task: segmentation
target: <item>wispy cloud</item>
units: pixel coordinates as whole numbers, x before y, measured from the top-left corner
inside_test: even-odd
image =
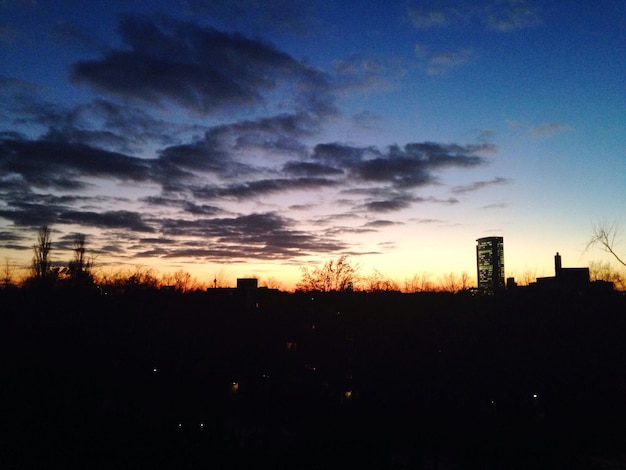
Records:
[[[535,2],[524,0],[485,0],[473,2],[468,2],[457,0],[450,0],[441,2],[428,2],[409,7],[407,13],[413,25],[418,29],[427,29],[447,27],[454,25],[469,26],[474,22],[486,29],[505,33],[535,26],[542,21],[541,11]]]
[[[534,137],[548,137],[560,132],[571,130],[571,126],[565,123],[551,122],[544,123],[537,126],[532,126],[516,120],[509,120],[507,123],[509,129],[519,131],[526,132]]]
[[[467,185],[457,186],[453,187],[451,191],[455,194],[462,194],[477,191],[489,187],[494,186],[507,185],[511,183],[511,180],[508,178],[500,177],[496,177],[491,180],[483,181],[477,181]]]
[[[564,124],[558,123],[545,123],[530,129],[532,135],[542,137],[546,137],[562,131],[569,130],[570,126]]]
[[[422,61],[424,69],[428,75],[443,75],[457,68],[470,62],[474,54],[470,48],[462,48],[454,50],[435,50],[429,46],[421,44],[417,44],[414,49],[416,56]]]

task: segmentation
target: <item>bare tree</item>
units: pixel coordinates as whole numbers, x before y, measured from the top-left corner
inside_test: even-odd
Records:
[[[613,283],[614,288],[618,290],[626,290],[626,277],[617,270],[608,262],[596,261],[598,262],[590,262],[589,266],[590,278],[591,282],[596,280],[605,281]]]
[[[277,279],[273,277],[270,277],[263,281],[262,285],[263,285],[269,289],[275,289],[280,290],[282,286],[281,282],[277,280]]]
[[[159,288],[159,284],[158,276],[155,270],[141,265],[136,265],[131,273],[125,280],[125,286],[126,291],[145,290],[155,290]]]
[[[52,266],[50,255],[52,249],[51,232],[48,226],[44,226],[39,229],[37,239],[37,244],[33,246],[34,254],[31,265],[31,273],[26,282],[32,286],[43,287],[51,287],[57,280],[59,273],[59,269]]]
[[[177,271],[171,276],[172,284],[177,292],[186,293],[194,290],[198,288],[200,284],[196,279],[192,277],[190,273],[185,271],[181,269]]]
[[[464,291],[470,288],[471,287],[471,283],[470,276],[467,272],[463,272],[460,276],[459,280],[460,286],[459,284],[460,290]]]
[[[93,257],[86,257],[86,238],[85,234],[79,233],[74,234],[73,249],[73,259],[69,262],[67,267],[64,272],[67,277],[67,279],[72,287],[90,287],[94,282],[94,278],[92,270],[93,266]]]
[[[335,260],[329,260],[321,267],[317,267],[310,269],[307,267],[302,267],[302,281],[296,285],[297,289],[307,291],[319,291],[323,292],[352,290],[354,286],[359,280],[358,271],[358,266],[354,266],[349,260],[347,255],[343,255]]]
[[[371,275],[364,277],[364,289],[369,292],[392,291],[399,290],[398,284],[386,276],[376,269],[375,268]]]
[[[32,277],[39,280],[42,280],[46,278],[50,275],[51,267],[50,255],[52,242],[51,241],[51,233],[49,227],[43,225],[38,232],[37,243],[34,247],[33,245],[34,255],[32,262]]]
[[[617,222],[611,222],[603,221],[592,226],[592,236],[588,241],[586,247],[586,251],[594,247],[598,246],[604,251],[612,255],[622,266],[626,267],[626,261],[616,253],[617,247],[616,238],[620,231],[619,226]]]
[[[461,286],[461,282],[457,276],[452,272],[441,275],[442,277],[441,290],[445,292],[455,293],[459,291]]]
[[[532,283],[536,281],[537,276],[537,272],[536,268],[534,269],[528,269],[523,272],[519,281],[520,285],[525,286],[527,286]]]
[[[8,257],[5,257],[5,262],[3,268],[3,275],[2,279],[3,287],[6,288],[13,286],[13,277],[15,269],[15,265],[12,265]]]
[[[405,280],[405,284],[404,291],[408,293],[425,292],[434,290],[434,286],[430,280],[430,274],[426,273],[417,273],[411,278]]]

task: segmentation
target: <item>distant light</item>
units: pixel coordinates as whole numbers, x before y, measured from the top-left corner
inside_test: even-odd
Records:
[[[348,391],[345,391],[344,395],[346,399],[350,399],[352,395],[352,391],[350,390],[346,390]]]
[[[178,427],[179,429],[182,428],[182,423],[178,423]]]
[[[204,428],[204,423],[202,422],[200,422],[199,425],[200,428]]]
[[[157,368],[153,368],[153,373],[157,374],[155,373],[157,373]]]
[[[536,398],[537,400],[538,396],[537,394],[533,394],[532,396],[535,400]]]
[[[491,400],[491,404],[494,405],[495,403],[495,401],[493,400]]]

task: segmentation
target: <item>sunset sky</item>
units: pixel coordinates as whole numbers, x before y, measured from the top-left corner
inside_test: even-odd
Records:
[[[302,266],[315,266],[346,253],[367,274],[375,269],[400,283],[416,274],[468,273],[475,282],[475,239],[490,235],[504,236],[506,275],[519,277],[526,272],[552,276],[554,253],[560,252],[565,268],[611,259],[600,250],[584,251],[594,223],[605,220],[622,222],[621,252],[626,252],[626,1],[616,0],[548,2],[517,0],[452,1],[148,0],[67,1],[0,0],[0,261],[27,268],[39,226],[52,228],[53,261],[69,261],[72,233],[85,233],[99,270],[149,266],[163,273],[184,269],[208,284],[217,272],[229,277],[275,278],[285,289],[295,286]]]

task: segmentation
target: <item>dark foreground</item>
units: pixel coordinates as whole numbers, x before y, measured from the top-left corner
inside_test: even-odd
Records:
[[[71,294],[1,293],[2,374],[0,468],[100,468],[443,469],[603,469],[626,468],[626,297],[622,295],[553,296],[521,295],[482,299],[463,295],[339,294],[288,294],[258,290],[245,292],[223,291],[186,295],[158,294],[111,297]]]

